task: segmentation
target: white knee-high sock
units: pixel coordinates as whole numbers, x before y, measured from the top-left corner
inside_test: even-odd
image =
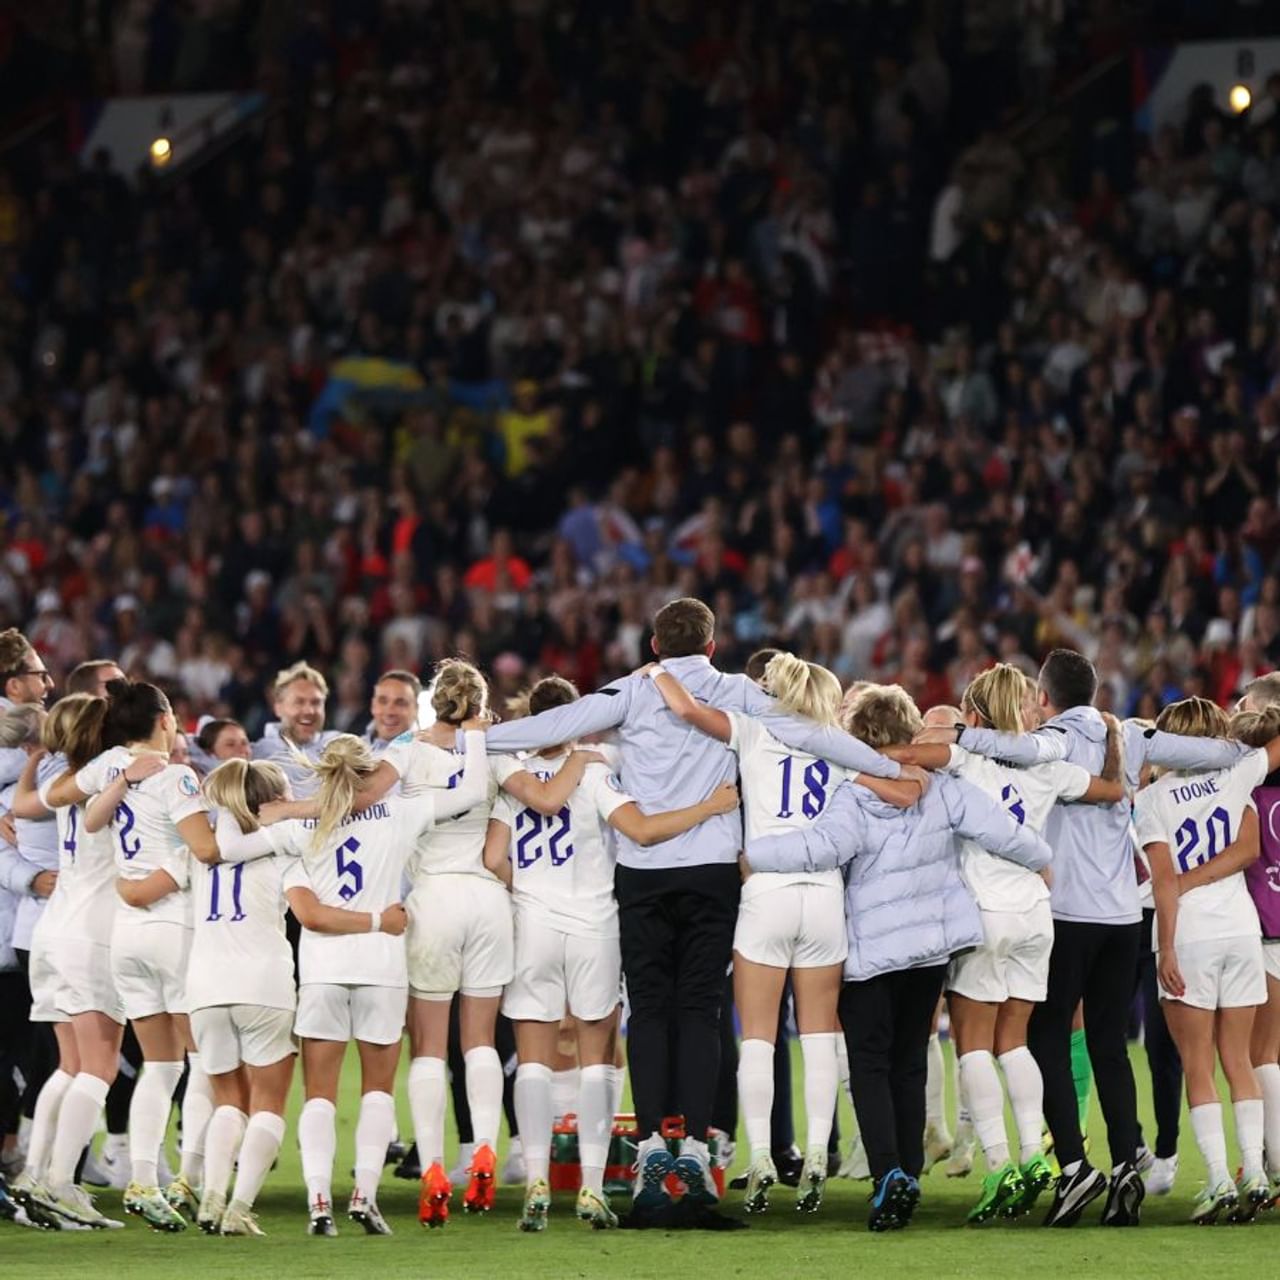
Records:
[[[494,1047],[480,1046],[468,1051],[464,1056],[467,1100],[471,1110],[475,1147],[487,1145],[496,1151],[501,1114],[504,1076],[500,1059]]]
[[[38,1180],[45,1176],[63,1100],[75,1077],[59,1068],[50,1075],[37,1095],[27,1146],[26,1167]]]
[[[774,1097],[773,1064],[775,1048],[770,1042],[754,1038],[742,1040],[739,1053],[738,1079],[739,1099],[752,1159],[769,1154],[771,1147],[771,1133],[770,1118]]]
[[[447,1089],[446,1061],[442,1058],[425,1056],[412,1059],[408,1075],[407,1088],[421,1166],[424,1172],[434,1163],[443,1163],[443,1150]]]
[[[82,1071],[75,1076],[62,1098],[58,1114],[57,1127],[47,1165],[47,1180],[52,1187],[59,1187],[73,1180],[81,1153],[92,1139],[109,1090],[108,1081]]]
[[[570,1069],[553,1072],[551,1078],[551,1103],[555,1119],[560,1120],[567,1114],[574,1112],[578,1104],[580,1085],[580,1069],[575,1067]]]
[[[306,1102],[299,1116],[298,1135],[302,1167],[309,1203],[314,1206],[318,1200],[332,1205],[332,1173],[336,1150],[336,1110],[333,1102],[323,1098],[313,1098]]]
[[[553,1073],[547,1065],[538,1063],[521,1063],[517,1069],[514,1087],[514,1102],[525,1162],[527,1183],[548,1178],[553,1120]],[[576,1109],[571,1105],[568,1110]]]
[[[182,1123],[180,1172],[193,1187],[202,1184],[206,1132],[215,1107],[211,1083],[198,1053],[190,1051],[187,1055],[189,1074],[181,1111]]]
[[[819,1150],[825,1153],[830,1136],[838,1095],[838,1061],[837,1044],[840,1038],[836,1032],[800,1034],[800,1039],[804,1068],[804,1092],[807,1120],[807,1152]]]
[[[1220,1103],[1210,1103],[1191,1107],[1189,1113],[1197,1144],[1207,1167],[1208,1181],[1211,1187],[1229,1179],[1225,1134],[1223,1124],[1222,1107]]]
[[[1237,1140],[1240,1148],[1243,1178],[1248,1179],[1263,1175],[1263,1158],[1265,1114],[1263,1099],[1245,1099],[1233,1102],[1233,1109]]]
[[[1029,1049],[1024,1045],[1000,1055],[999,1062],[1004,1074],[1006,1087],[1014,1117],[1019,1140],[1019,1161],[1025,1164],[1040,1152],[1043,1123],[1043,1080],[1039,1067]]]
[[[205,1138],[204,1189],[225,1195],[248,1122],[246,1114],[235,1106],[223,1105],[216,1108],[208,1125]]]
[[[994,1171],[1009,1161],[1009,1149],[1004,1118],[1004,1096],[991,1052],[983,1050],[966,1053],[958,1060],[962,1087],[967,1098],[975,1134],[983,1147],[989,1169]]]
[[[935,1033],[929,1037],[927,1052],[926,1109],[926,1123],[932,1125],[944,1134],[949,1133],[945,1105],[945,1063],[939,1035]]]
[[[133,1180],[144,1188],[155,1187],[157,1180],[157,1166],[160,1148],[167,1130],[173,1095],[182,1074],[183,1063],[179,1061],[147,1061],[143,1066],[130,1104],[129,1117],[130,1156]]]
[[[264,1181],[279,1152],[285,1132],[285,1122],[283,1116],[268,1112],[256,1112],[248,1121],[240,1148],[238,1168],[232,1198],[233,1202],[245,1207],[252,1207]]]
[[[1255,1067],[1255,1073],[1262,1091],[1264,1107],[1265,1160],[1268,1171],[1274,1174],[1280,1174],[1280,1065],[1273,1063]]]
[[[378,1187],[386,1158],[387,1149],[394,1137],[396,1122],[394,1101],[391,1095],[383,1091],[371,1091],[362,1095],[355,1137],[355,1184],[358,1191],[370,1202],[376,1203]]]
[[[582,1185],[598,1195],[603,1195],[603,1179],[612,1131],[613,1115],[612,1104],[613,1082],[612,1077],[613,1067],[605,1065],[593,1065],[581,1069],[579,1101],[577,1105],[579,1149]]]
[[[611,1122],[622,1110],[626,1079],[626,1068],[614,1065],[609,1067],[611,1086],[611,1097],[610,1112]]]

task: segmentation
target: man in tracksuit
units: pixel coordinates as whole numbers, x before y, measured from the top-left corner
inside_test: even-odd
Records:
[[[717,817],[669,841],[645,849],[619,835],[615,889],[619,907],[622,959],[630,1006],[628,1048],[633,1095],[641,1133],[635,1206],[641,1221],[668,1206],[664,1180],[673,1169],[686,1185],[691,1203],[713,1204],[717,1197],[705,1142],[716,1086],[723,982],[730,960],[740,892],[741,814],[737,811]],[[736,758],[725,745],[700,733],[671,713],[651,680],[637,673],[568,705],[488,730],[490,752],[534,750],[614,729],[620,746],[622,787],[649,813],[696,805],[718,785],[736,779]],[[777,740],[856,772],[897,778],[898,765],[841,731],[778,713],[771,698],[744,675],[725,675],[711,667],[715,619],[704,603],[688,598],[670,602],[655,617],[652,650],[693,696],[717,708],[761,716]],[[687,1136],[674,1163],[658,1130],[671,1107],[685,1117]]]
[[[1073,1226],[1089,1203],[1109,1188],[1106,1177],[1086,1161],[1070,1061],[1071,1022],[1076,1006],[1083,1000],[1086,1041],[1106,1125],[1113,1173],[1102,1225],[1136,1226],[1145,1189],[1135,1163],[1138,1133],[1135,1087],[1126,1044],[1129,1009],[1139,957],[1140,908],[1128,801],[1113,806],[1055,805],[1044,834],[1054,853],[1051,901],[1055,930],[1046,1001],[1035,1009],[1029,1028],[1029,1045],[1045,1080],[1045,1114],[1062,1172],[1045,1226]],[[1039,701],[1047,722],[1033,734],[1019,736],[957,725],[958,741],[965,749],[1023,767],[1063,758],[1099,775],[1105,754],[1106,727],[1092,704],[1098,682],[1092,663],[1076,651],[1053,650],[1046,659],[1039,674]],[[1172,768],[1203,769],[1231,767],[1247,749],[1234,742],[1166,734],[1127,720],[1122,727],[1125,779],[1130,792],[1137,790],[1141,769],[1148,763]]]

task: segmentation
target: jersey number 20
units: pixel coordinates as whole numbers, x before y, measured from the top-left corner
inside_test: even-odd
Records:
[[[1204,840],[1202,845],[1200,826],[1193,818],[1187,818],[1175,832],[1175,854],[1180,872],[1184,873],[1214,858],[1231,843],[1230,820],[1226,809],[1219,807],[1213,810],[1204,823]]]

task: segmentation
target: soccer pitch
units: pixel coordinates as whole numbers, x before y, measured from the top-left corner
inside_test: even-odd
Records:
[[[867,1184],[833,1180],[820,1214],[802,1218],[793,1211],[793,1191],[775,1187],[769,1214],[751,1219],[745,1230],[721,1232],[594,1232],[574,1219],[572,1195],[557,1195],[547,1232],[527,1237],[516,1228],[522,1190],[505,1186],[491,1215],[473,1220],[460,1211],[460,1190],[454,1192],[455,1215],[445,1230],[428,1232],[416,1222],[416,1185],[396,1180],[386,1169],[380,1201],[395,1235],[367,1238],[341,1214],[349,1190],[358,1076],[353,1055],[344,1074],[335,1190],[340,1236],[336,1239],[309,1239],[293,1123],[300,1095],[296,1086],[287,1140],[258,1205],[267,1239],[209,1239],[192,1227],[177,1237],[154,1233],[132,1218],[123,1231],[44,1233],[0,1224],[0,1267],[5,1277],[198,1277],[329,1277],[341,1275],[463,1277],[670,1277],[696,1269],[708,1277],[970,1276],[1066,1275],[1199,1276],[1211,1273],[1267,1274],[1280,1248],[1280,1213],[1274,1212],[1247,1226],[1194,1229],[1186,1220],[1204,1171],[1184,1119],[1179,1182],[1171,1197],[1147,1201],[1137,1230],[1103,1230],[1095,1225],[1102,1201],[1091,1207],[1090,1221],[1070,1231],[1043,1231],[1038,1217],[976,1229],[964,1226],[964,1215],[978,1191],[978,1174],[950,1181],[937,1169],[923,1180],[924,1195],[913,1225],[904,1232],[873,1237],[865,1228]],[[1148,1078],[1141,1049],[1133,1050],[1143,1121],[1149,1121]],[[741,1218],[741,1193],[726,1194],[725,1215]],[[104,1192],[100,1204],[113,1216],[119,1212],[119,1193]],[[1105,1149],[1096,1104],[1090,1125],[1095,1144]],[[403,1092],[398,1096],[402,1133],[411,1133]],[[846,1097],[841,1118],[848,1133]]]

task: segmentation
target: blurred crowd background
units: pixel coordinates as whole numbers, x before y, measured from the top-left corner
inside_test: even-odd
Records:
[[[590,689],[642,661],[651,612],[677,594],[713,604],[725,666],[768,642],[797,650],[851,678],[900,681],[923,706],[953,701],[975,672],[998,658],[1026,665],[1063,643],[1097,662],[1107,707],[1144,715],[1189,692],[1224,700],[1280,661],[1280,75],[1240,117],[1193,93],[1183,123],[1128,148],[1097,141],[1063,155],[1021,146],[1018,122],[1163,8],[1184,24],[1216,6],[977,1],[662,0],[241,3],[77,5],[68,41],[6,16],[0,40],[13,74],[0,104],[82,79],[105,94],[209,89],[209,68],[235,65],[270,104],[259,125],[192,172],[124,174],[59,142],[0,160],[0,625],[21,625],[54,673],[104,655],[172,690],[181,715],[230,714],[259,729],[265,680],[301,657],[331,676],[330,723],[364,727],[371,675],[464,652],[491,672],[501,695],[553,670]],[[337,367],[357,370],[366,395],[335,396]]]

